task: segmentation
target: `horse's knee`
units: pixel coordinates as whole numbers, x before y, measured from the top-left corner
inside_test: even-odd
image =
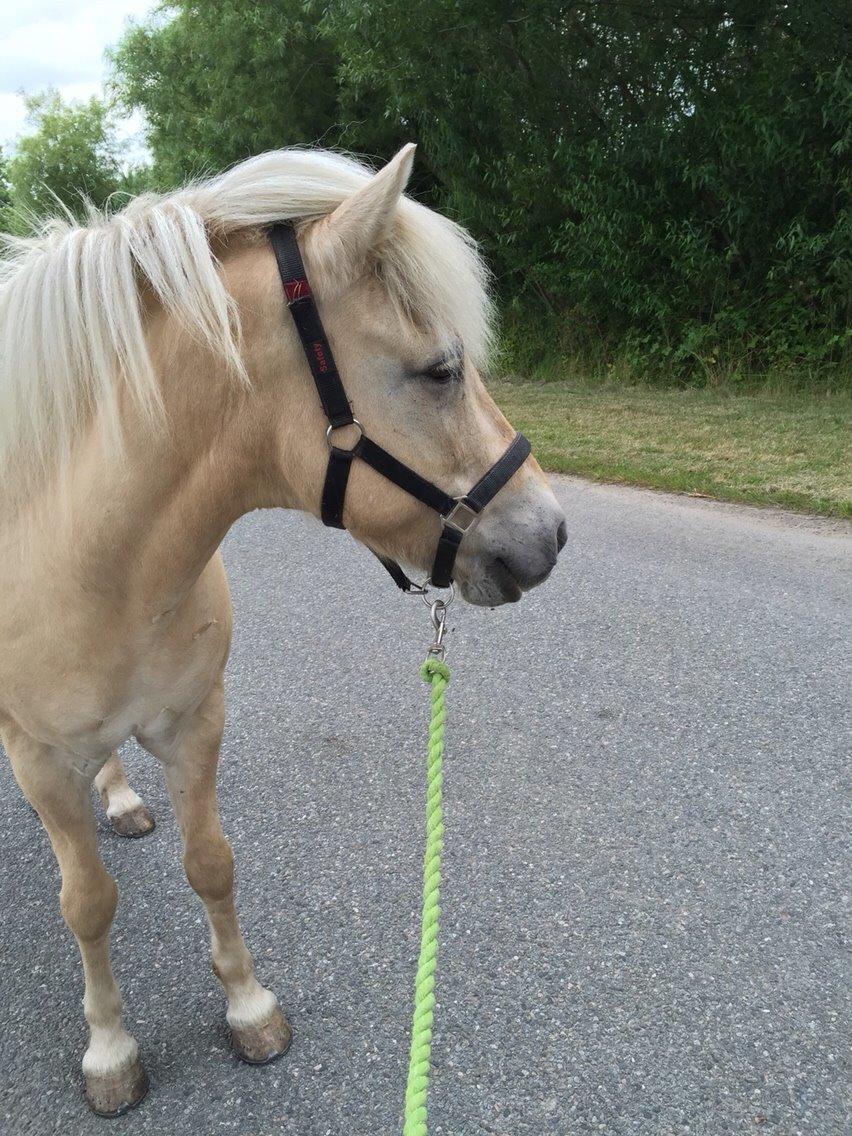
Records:
[[[60,894],[60,907],[65,921],[77,939],[86,942],[97,940],[108,932],[116,910],[118,895],[117,882],[103,869],[89,877],[75,874],[69,878],[64,878]]]
[[[232,893],[234,881],[234,865],[233,854],[229,843],[222,835],[205,839],[192,839],[188,842],[184,856],[184,866],[187,878],[191,886],[203,900],[214,901],[224,899]]]

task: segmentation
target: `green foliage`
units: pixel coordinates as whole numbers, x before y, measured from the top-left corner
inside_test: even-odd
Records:
[[[416,192],[471,228],[485,245],[513,324],[523,325],[534,311],[543,351],[595,355],[595,364],[647,375],[664,372],[703,382],[742,377],[766,367],[810,370],[838,366],[848,355],[852,285],[849,163],[852,115],[849,10],[837,0],[611,0],[537,0],[522,6],[503,0],[425,0],[404,6],[396,0],[227,0],[214,4],[176,0],[126,34],[114,55],[116,90],[126,107],[142,107],[148,119],[157,180],[164,184],[224,166],[267,147],[318,142],[387,158],[402,141],[419,141]]]
[[[264,150],[308,142],[338,145],[336,69],[339,63],[332,44],[302,0],[224,0],[215,4],[177,0],[163,5],[147,22],[131,27],[113,54],[116,93],[125,106],[145,109],[157,180],[170,184],[219,169]]]
[[[50,90],[27,97],[28,123],[35,129],[18,141],[14,155],[6,163],[13,223],[17,228],[26,224],[26,218],[55,212],[57,200],[75,215],[83,215],[87,200],[101,207],[122,184],[120,152],[109,110],[103,102],[95,98],[83,103],[65,104],[57,92]]]
[[[677,370],[705,377],[780,361],[820,365],[842,357],[850,292],[850,121],[849,19],[845,7],[835,2],[767,0],[661,2],[541,0],[521,8],[504,0],[437,0],[403,7],[394,0],[335,0],[325,22],[338,36],[345,90],[374,89],[386,114],[409,125],[436,177],[436,200],[485,240],[506,296],[549,308],[580,342],[593,338],[629,354],[636,368]]]

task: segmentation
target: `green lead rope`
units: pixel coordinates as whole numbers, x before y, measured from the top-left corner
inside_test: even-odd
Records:
[[[420,954],[416,979],[409,1066],[405,1103],[404,1136],[427,1136],[427,1096],[429,1079],[439,921],[440,914],[439,899],[441,855],[443,846],[442,790],[442,768],[445,718],[444,695],[451,675],[446,664],[437,658],[428,658],[421,668],[421,676],[431,687],[431,714],[428,743],[426,826]]]

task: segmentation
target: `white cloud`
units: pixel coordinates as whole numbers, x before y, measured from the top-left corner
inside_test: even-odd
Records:
[[[153,0],[46,0],[36,3],[31,0],[16,10],[12,4],[0,5],[0,144],[7,153],[17,136],[26,129],[22,92],[31,93],[53,85],[65,98],[85,98],[102,92],[106,71],[104,51],[118,41],[130,17],[140,18],[153,8]],[[138,134],[142,124],[137,120],[123,128],[122,135]]]
[[[0,146],[7,152],[9,142],[24,129],[24,108],[23,101],[19,94],[0,91]]]

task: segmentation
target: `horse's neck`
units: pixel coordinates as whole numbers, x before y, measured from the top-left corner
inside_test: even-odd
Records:
[[[225,429],[215,428],[198,413],[170,409],[169,431],[153,432],[136,427],[131,418],[125,424],[125,444],[121,453],[106,450],[93,431],[76,452],[61,489],[37,504],[38,518],[23,518],[36,570],[40,564],[46,573],[57,573],[70,587],[115,603],[146,618],[177,605],[186,596],[232,524],[240,516],[261,503],[255,473],[239,436],[239,421]]]
[[[124,443],[119,451],[104,445],[97,420],[78,442],[67,470],[51,485],[46,484],[21,510],[5,511],[0,493],[0,593],[28,579],[61,601],[69,596],[102,596],[145,617],[175,606],[191,588],[232,524],[243,514],[259,506],[298,505],[287,480],[299,472],[280,469],[280,392],[240,388],[219,358],[173,327],[168,317],[157,312],[149,320],[149,342],[153,365],[160,375],[167,425],[157,430],[146,424],[127,394],[120,411]]]
[[[132,449],[121,472],[123,479],[111,506],[94,528],[91,557],[102,570],[127,575],[144,604],[172,606],[181,601],[218,547],[230,526],[255,505],[255,488],[227,435],[216,435],[215,439],[181,438],[179,429],[173,432],[174,446],[163,441],[154,453]]]

